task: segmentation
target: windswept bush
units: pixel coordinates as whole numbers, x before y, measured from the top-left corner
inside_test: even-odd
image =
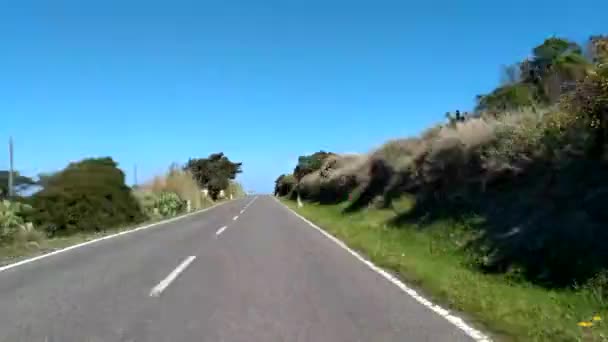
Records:
[[[330,152],[320,151],[310,155],[299,156],[297,165],[294,169],[293,174],[298,183],[305,175],[315,172],[321,168],[326,159],[334,154]]]
[[[368,158],[366,155],[350,154],[352,155],[334,155],[326,159],[323,165],[318,172],[320,179],[318,199],[321,203],[335,203],[343,201],[347,199],[347,195],[359,185],[367,181],[367,174],[365,170],[367,166]]]
[[[590,40],[592,60],[586,60],[579,45],[564,39],[550,38],[533,49],[531,57],[515,65],[511,80],[486,95],[479,96],[476,111],[469,115],[448,115],[449,122],[429,129],[418,137],[392,140],[355,162],[342,156],[324,156],[322,163],[315,159],[314,167],[300,167],[296,169],[301,179],[295,188],[303,199],[325,203],[349,200],[346,211],[360,210],[373,204],[391,208],[393,199],[405,195],[416,199],[413,208],[395,219],[396,224],[411,220],[418,222],[446,216],[458,220],[473,215],[484,218],[468,225],[474,231],[466,248],[474,257],[475,265],[488,272],[509,272],[514,269],[535,282],[552,286],[564,286],[585,282],[599,272],[608,269],[608,251],[601,245],[608,237],[605,204],[608,200],[608,184],[605,176],[608,170],[608,74],[606,38],[598,35]]]
[[[47,178],[43,189],[32,196],[29,202],[34,208],[31,218],[34,224],[50,234],[65,234],[80,231],[99,231],[109,228],[139,222],[145,218],[137,201],[131,193],[130,189],[125,183],[125,176],[112,159],[108,158],[92,158],[69,164],[65,169]]]
[[[288,174],[282,174],[276,179],[275,184],[275,188],[274,192],[275,196],[285,196],[289,194],[294,188],[296,184],[295,176]]]
[[[313,172],[304,176],[297,185],[296,189],[301,198],[307,200],[317,200],[320,194],[321,180],[320,176],[318,172]]]

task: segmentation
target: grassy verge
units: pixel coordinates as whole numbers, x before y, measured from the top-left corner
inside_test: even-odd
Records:
[[[550,290],[532,285],[510,277],[483,274],[469,265],[467,257],[458,246],[458,232],[464,229],[457,224],[450,222],[436,222],[423,229],[413,225],[394,227],[387,226],[386,222],[396,214],[393,210],[369,210],[347,215],[341,214],[342,205],[328,205],[306,204],[300,209],[292,200],[283,202],[350,246],[366,255],[372,262],[399,275],[407,283],[421,288],[428,296],[445,306],[465,313],[470,322],[483,326],[496,340],[505,341],[608,341],[608,325],[601,322],[608,310],[601,296],[592,287],[579,290]],[[594,325],[583,328],[577,324],[586,320]],[[403,200],[400,204],[405,211],[409,204]]]
[[[101,232],[82,232],[67,236],[60,236],[49,238],[43,238],[37,241],[26,243],[16,243],[0,245],[0,266],[7,265],[28,258],[52,252],[56,250],[103,237],[121,232],[135,229],[139,227],[173,218],[180,217],[191,213],[183,213],[176,216],[149,220],[135,225],[108,229]],[[221,203],[224,201],[217,201],[207,208]],[[206,208],[202,208],[198,210],[204,210]]]

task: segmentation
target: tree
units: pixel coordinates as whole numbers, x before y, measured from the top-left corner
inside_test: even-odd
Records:
[[[589,56],[593,63],[600,65],[608,63],[608,36],[597,35],[599,36],[592,36],[589,41],[588,48],[589,52]]]
[[[546,40],[540,45],[533,49],[533,57],[521,63],[520,70],[524,82],[535,85],[538,91],[538,102],[549,103],[556,103],[563,92],[563,86],[571,84],[584,78],[587,70],[590,65],[583,55],[581,47],[577,44],[564,39],[552,37]]]
[[[16,170],[13,174],[13,181],[14,189],[17,192],[24,190],[28,187],[38,184],[34,180],[28,177],[19,174]],[[8,189],[9,170],[0,170],[0,198],[3,198],[7,196],[9,192]]]
[[[213,154],[206,158],[191,158],[184,167],[185,170],[189,170],[198,184],[202,188],[207,188],[212,199],[217,199],[221,190],[227,189],[230,183],[230,180],[234,180],[237,174],[242,172],[241,168],[243,164],[240,162],[236,163],[229,160],[222,152]]]
[[[552,37],[546,40],[532,50],[532,56],[522,62],[509,67],[505,68],[502,85],[488,94],[477,96],[476,112],[483,111],[499,112],[539,104],[552,104],[558,102],[562,94],[572,90],[577,81],[584,79],[589,69],[590,64],[583,55],[581,47],[575,43],[564,39]]]

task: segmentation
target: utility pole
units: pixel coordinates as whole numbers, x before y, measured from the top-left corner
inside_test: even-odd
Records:
[[[137,187],[138,183],[137,174],[137,166],[138,165],[134,164],[134,187]]]
[[[13,148],[13,142],[12,137],[9,137],[9,164],[8,185],[8,194],[9,198],[13,196],[14,194],[13,188],[14,186],[14,182],[13,177],[14,169]]]

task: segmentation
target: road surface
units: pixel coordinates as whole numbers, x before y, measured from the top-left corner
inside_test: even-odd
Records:
[[[390,341],[474,341],[460,329],[406,294],[269,196],[259,196],[236,200],[182,219],[77,248],[0,272],[0,341],[81,342],[172,342],[191,341],[236,342],[313,341],[317,342]]]

